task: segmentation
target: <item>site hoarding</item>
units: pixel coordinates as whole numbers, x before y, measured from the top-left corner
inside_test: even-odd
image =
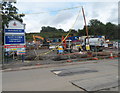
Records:
[[[20,55],[25,54],[25,46],[26,48],[25,43],[26,43],[25,40],[25,33],[24,29],[25,27],[23,26],[25,25],[16,20],[13,20],[9,22],[8,27],[5,26],[5,28],[4,33],[5,31],[4,40],[4,47],[6,52],[18,52],[16,53]]]

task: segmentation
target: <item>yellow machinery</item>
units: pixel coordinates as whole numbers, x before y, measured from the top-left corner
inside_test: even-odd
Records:
[[[37,36],[33,35],[33,39],[35,44],[36,42],[36,38],[38,38],[42,40],[44,40],[44,38],[40,36]]]
[[[35,44],[40,44],[41,42],[38,43],[36,40],[36,38],[38,38],[42,40],[42,46],[41,47],[47,48],[45,47],[49,48],[49,44],[50,42],[47,38],[47,40],[44,38],[40,36],[37,36],[33,35],[33,39]]]

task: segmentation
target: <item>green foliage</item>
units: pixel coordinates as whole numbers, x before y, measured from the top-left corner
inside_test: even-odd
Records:
[[[0,9],[4,10],[2,12],[2,30],[3,28],[2,37],[2,42],[3,40],[2,44],[4,44],[4,26],[5,24],[8,28],[8,22],[15,19],[21,22],[23,22],[22,17],[26,16],[23,14],[19,14],[18,16],[18,8],[16,8],[13,4],[15,3],[9,2],[2,2],[2,8]]]
[[[106,34],[108,39],[117,39],[118,35],[118,30],[117,26],[109,22],[107,23],[106,24]]]
[[[120,27],[118,27],[118,25],[113,24],[109,22],[105,24],[104,24],[98,20],[96,19],[92,19],[91,21],[90,19],[89,25],[86,27],[88,27],[88,31],[89,35],[92,35],[97,36],[95,35],[99,36],[97,35],[102,35],[106,36],[107,39],[113,39],[111,40],[118,39],[119,39],[118,34],[118,30],[119,32]],[[79,28],[78,30],[78,34],[79,36],[83,36],[87,34],[86,33],[85,26],[84,28],[80,30]]]
[[[70,35],[73,36],[77,36],[77,32],[78,33],[75,29],[72,29],[68,30],[71,31]]]
[[[21,22],[23,22],[22,17],[26,16],[23,14],[19,14],[18,16],[18,8],[16,8],[13,4],[15,3],[9,2],[3,2],[2,5],[2,11],[3,9],[2,14],[3,14],[2,17],[3,22],[2,23],[3,28],[4,30],[4,25],[8,26],[8,22],[11,20],[14,20],[15,19]]]
[[[109,22],[105,24],[96,19],[92,19],[91,21],[90,19],[89,25],[86,27],[88,27],[88,31],[89,35],[93,35],[95,36],[102,35],[106,36],[107,39],[113,39],[111,40],[118,39],[119,39],[118,34],[119,29],[120,31],[120,24],[119,26],[111,23]],[[61,37],[66,35],[68,32],[67,30],[67,32],[62,29],[57,29],[54,27],[46,26],[48,27],[43,26],[41,31],[39,32],[41,33],[32,33],[25,35],[27,36],[27,40],[33,40],[32,36],[33,34],[36,35],[43,36],[41,37],[48,38],[61,38]],[[86,36],[86,32],[85,27],[84,25],[83,29],[78,29],[78,31],[74,29],[71,29],[71,31],[70,35],[73,36]]]
[[[96,19],[92,20],[90,20],[88,30],[89,28],[89,32],[90,36],[91,34],[94,35],[104,35],[105,33],[105,25],[103,23]]]
[[[63,36],[66,32],[62,29],[57,29],[54,27],[46,26],[48,27],[42,27],[42,31],[41,29],[40,34],[42,37],[49,38],[54,38],[52,37],[57,38],[62,37],[62,34]]]

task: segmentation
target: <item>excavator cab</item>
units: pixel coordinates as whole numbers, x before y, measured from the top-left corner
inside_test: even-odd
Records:
[[[44,38],[43,43],[42,47],[43,46],[45,46],[49,48],[50,44],[50,41],[48,39]]]

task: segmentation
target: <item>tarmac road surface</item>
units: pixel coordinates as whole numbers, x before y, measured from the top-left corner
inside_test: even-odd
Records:
[[[5,91],[82,91],[87,90],[92,91],[92,89],[99,90],[103,88],[102,84],[103,86],[104,84],[104,88],[110,88],[110,89],[106,91],[113,91],[111,90],[118,91],[118,88],[115,88],[118,86],[118,82],[116,82],[118,79],[118,60],[116,59],[107,59],[102,60],[97,60],[97,61],[93,63],[81,64],[68,65],[64,66],[56,67],[43,68],[27,70],[17,71],[7,72],[3,72],[2,78],[3,84],[2,88],[4,92]],[[97,88],[95,88],[94,89],[95,85],[100,86]],[[93,80],[93,85],[91,84],[91,80]],[[101,80],[98,82],[94,81],[96,80]],[[112,86],[109,85],[113,84],[112,85]]]

